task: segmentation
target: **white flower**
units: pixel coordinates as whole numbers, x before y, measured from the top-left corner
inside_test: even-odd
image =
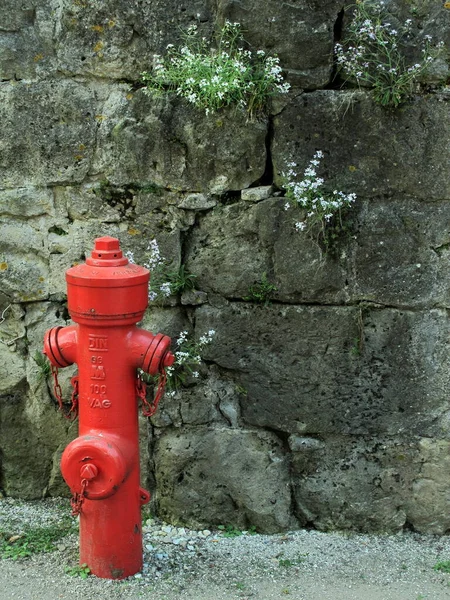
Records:
[[[167,297],[171,295],[171,287],[170,283],[166,282],[160,285],[160,291],[161,291],[163,295]]]
[[[303,231],[306,227],[306,223],[304,222],[296,222],[295,225],[296,230],[299,231]]]

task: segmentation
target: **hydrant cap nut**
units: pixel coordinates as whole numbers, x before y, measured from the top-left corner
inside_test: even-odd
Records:
[[[82,479],[92,480],[93,479],[97,476],[98,472],[98,470],[94,463],[89,463],[84,465],[83,465],[80,470],[80,475]]]
[[[164,358],[164,367],[169,367],[173,365],[175,361],[175,357],[172,352],[168,351]]]
[[[94,242],[95,245],[93,250],[99,252],[104,251],[120,251],[119,239],[108,236],[105,236],[100,238],[96,238]]]
[[[128,265],[128,259],[124,257],[121,249],[120,248],[119,239],[108,236],[105,236],[100,238],[96,238],[94,242],[94,249],[92,250],[91,257],[86,260],[86,264],[96,266],[115,266],[115,267]]]

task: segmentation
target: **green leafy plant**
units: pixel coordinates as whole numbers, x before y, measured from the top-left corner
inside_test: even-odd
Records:
[[[441,561],[439,562],[433,567],[435,571],[442,571],[440,572],[450,573],[450,560],[445,560],[447,561]]]
[[[308,552],[304,554],[298,554],[296,558],[292,559],[279,558],[278,562],[280,567],[284,567],[288,568],[293,566],[297,566],[304,562],[307,556],[308,556]]]
[[[33,357],[33,359],[36,363],[39,369],[38,376],[38,381],[40,382],[46,379],[51,372],[51,365],[46,355],[38,351],[36,351]]]
[[[257,282],[249,288],[249,294],[243,298],[244,300],[268,306],[273,296],[274,292],[276,292],[278,288],[267,279],[267,274],[264,272],[259,282]]]
[[[75,530],[71,521],[52,526],[39,528],[28,528],[21,533],[16,535],[11,535],[5,532],[0,532],[0,556],[3,558],[10,558],[14,560],[27,557],[33,554],[43,552],[50,552],[56,549],[55,543]]]
[[[179,294],[185,291],[194,289],[195,285],[194,281],[195,281],[196,276],[188,272],[183,264],[181,264],[178,270],[172,271],[167,270],[162,272],[162,278],[168,281],[170,285],[171,294],[174,295]]]
[[[194,289],[194,285],[195,275],[188,273],[184,265],[182,265],[176,270],[170,270],[165,259],[161,254],[158,243],[156,239],[152,239],[149,243],[146,250],[146,259],[143,264],[151,273],[149,288],[149,302],[161,302],[164,298],[181,293],[187,290]],[[135,259],[132,251],[128,251],[124,253],[130,263],[135,264]]]
[[[230,538],[238,537],[243,535],[243,532],[239,529],[237,528],[232,525],[220,525],[219,524],[218,529],[222,534],[223,537]]]
[[[220,525],[216,528],[222,533],[222,537],[231,538],[237,537],[241,536],[245,534],[250,535],[256,535],[256,527],[252,526],[247,530],[245,532],[232,525]]]
[[[165,58],[159,56],[155,57],[152,70],[141,75],[147,93],[160,93],[166,91],[172,91],[208,114],[227,106],[234,105],[245,107],[250,114],[264,109],[270,96],[279,93],[287,93],[290,86],[283,81],[279,59],[275,56],[269,56],[262,50],[253,53],[243,47],[240,24],[226,21],[218,36],[215,48],[204,38],[199,37],[196,26],[192,25],[185,34],[184,44],[178,48],[171,44],[167,48],[167,54]]]
[[[292,209],[301,211],[300,218],[295,221],[295,229],[299,232],[305,231],[317,238],[323,249],[327,252],[332,252],[337,240],[350,231],[349,227],[344,218],[356,199],[356,194],[352,193],[347,194],[336,189],[331,192],[327,189],[324,179],[318,176],[317,171],[321,160],[324,156],[323,152],[318,150],[304,172],[303,177],[300,181],[296,170],[297,164],[292,162],[288,163],[289,170],[282,174],[286,200],[284,206],[285,211]]]
[[[443,42],[433,46],[431,36],[423,35],[418,39],[413,39],[411,19],[406,20],[404,24],[395,26],[391,24],[394,18],[386,11],[382,2],[374,0],[360,0],[350,7],[352,12],[352,19],[342,43],[335,45],[338,66],[341,72],[349,79],[355,80],[359,85],[372,87],[375,101],[384,107],[397,107],[410,96],[418,79],[428,68],[430,64],[442,52]],[[406,48],[413,45],[421,47],[421,60],[409,65],[406,55]]]
[[[66,574],[71,575],[69,576],[79,577],[82,579],[87,579],[91,572],[91,571],[87,564],[83,562],[83,564],[75,566],[76,567],[66,567],[65,570]]]
[[[191,384],[201,376],[198,369],[202,362],[201,354],[206,345],[210,344],[216,332],[211,329],[196,340],[191,337],[187,331],[180,332],[176,341],[176,346],[174,350],[175,361],[173,365],[166,368],[167,382],[167,396],[173,397],[181,386],[186,384],[189,378]],[[158,376],[153,377],[141,371],[140,375],[145,383],[157,384],[158,380]]]

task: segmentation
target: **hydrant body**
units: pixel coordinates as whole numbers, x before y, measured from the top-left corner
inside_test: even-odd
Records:
[[[74,496],[80,516],[80,564],[87,564],[93,574],[105,578],[120,579],[137,573],[142,567],[141,505],[149,501],[150,494],[140,487],[138,416],[136,396],[136,374],[138,368],[152,375],[160,374],[175,361],[169,350],[171,339],[160,334],[154,335],[135,326],[142,318],[148,303],[149,270],[128,262],[122,255],[117,238],[104,237],[96,240],[92,256],[83,264],[69,269],[66,274],[68,289],[68,310],[75,325],[50,329],[45,335],[44,350],[53,366],[59,368],[78,363],[79,436],[66,447],[61,460],[62,473]]]

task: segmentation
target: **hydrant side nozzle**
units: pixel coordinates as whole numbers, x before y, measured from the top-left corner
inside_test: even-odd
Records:
[[[153,376],[161,372],[165,366],[170,366],[165,364],[165,359],[169,352],[171,341],[169,337],[162,334],[157,334],[148,348],[143,361],[142,369],[147,373]],[[167,360],[170,362],[170,355]]]
[[[144,372],[153,376],[157,375],[167,366],[171,366],[174,361],[174,357],[169,351],[171,340],[168,336],[159,333],[155,335],[140,328],[136,328],[129,338],[129,347],[131,354],[134,358],[134,364],[136,368],[141,368]]]
[[[76,362],[77,334],[77,326],[64,327],[58,326],[47,331],[44,336],[44,353],[53,365],[61,368],[66,367]]]

